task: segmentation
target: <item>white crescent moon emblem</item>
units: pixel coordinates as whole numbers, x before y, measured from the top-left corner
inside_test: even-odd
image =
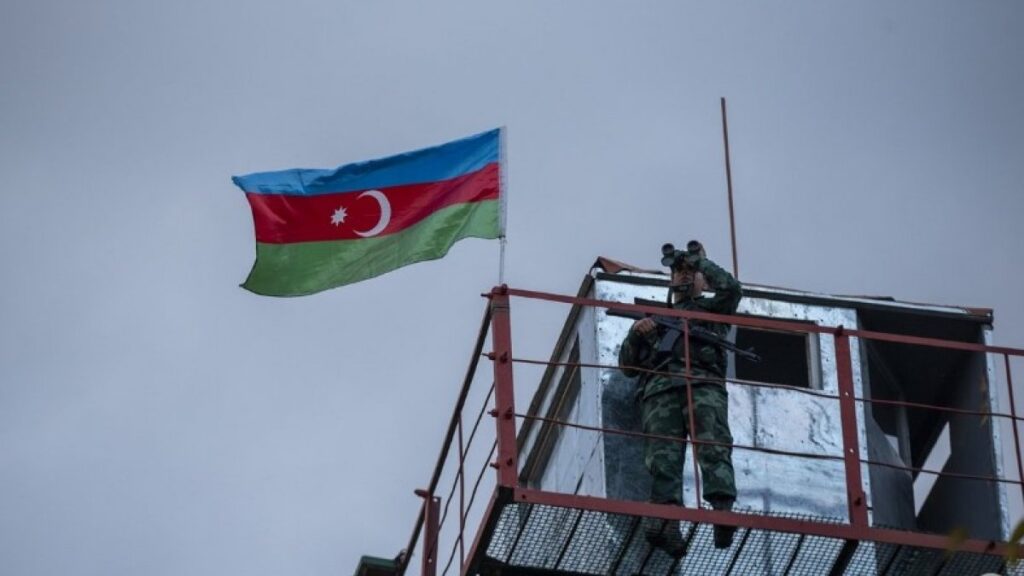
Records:
[[[376,236],[384,230],[390,222],[391,216],[391,208],[390,203],[384,194],[378,190],[370,190],[359,195],[358,198],[369,196],[376,200],[380,206],[381,214],[379,221],[373,228],[364,232],[355,231],[356,234],[362,237],[369,237]]]

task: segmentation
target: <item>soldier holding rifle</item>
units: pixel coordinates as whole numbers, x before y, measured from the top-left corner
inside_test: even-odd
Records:
[[[659,343],[666,329],[652,318],[641,318],[633,324],[620,349],[619,364],[626,377],[639,377],[638,387],[643,431],[648,434],[684,438],[688,437],[726,444],[733,442],[728,423],[728,399],[724,379],[727,367],[726,351],[712,339],[698,340],[690,338],[690,392],[688,396],[686,360],[682,352],[682,338],[672,354],[659,353]],[[686,251],[676,250],[672,244],[664,244],[662,263],[672,269],[668,301],[672,308],[730,315],[735,312],[742,296],[741,285],[733,276],[707,258],[700,241],[689,241]],[[663,504],[681,504],[685,443],[647,438],[644,453],[645,464],[652,477],[650,501]],[[736,497],[734,473],[729,446],[699,444],[696,449],[702,479],[703,497],[715,510],[731,510]],[[648,518],[642,527],[649,542],[675,557],[680,557],[687,551],[677,522]],[[715,525],[714,536],[716,548],[729,548],[735,528]],[[724,340],[729,329],[727,325],[693,320],[689,326],[703,328]],[[690,430],[689,400],[692,396],[694,432]],[[655,375],[636,368],[661,372]]]

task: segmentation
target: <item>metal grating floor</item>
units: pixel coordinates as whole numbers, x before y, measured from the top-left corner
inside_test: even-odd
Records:
[[[689,541],[688,553],[678,562],[659,549],[652,549],[639,529],[641,517],[526,503],[509,503],[501,511],[477,574],[548,574],[636,576],[709,575],[819,576],[829,574],[868,576],[978,576],[989,573],[1024,576],[1024,561],[1007,571],[1000,556],[966,553],[948,554],[941,550],[905,547],[884,543],[862,542],[855,547],[840,539],[745,528],[737,530],[732,548],[721,550],[714,549],[712,525],[681,522],[682,536]],[[812,518],[820,522],[838,522],[830,519]]]

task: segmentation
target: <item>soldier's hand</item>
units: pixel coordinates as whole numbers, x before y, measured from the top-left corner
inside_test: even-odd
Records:
[[[643,318],[636,321],[633,325],[631,329],[633,332],[639,335],[645,335],[656,329],[656,323],[650,318]]]

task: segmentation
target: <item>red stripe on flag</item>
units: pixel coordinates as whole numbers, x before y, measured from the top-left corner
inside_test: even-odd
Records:
[[[372,191],[305,196],[246,193],[252,210],[257,242],[280,244],[302,242],[356,239],[372,236],[383,236],[400,231],[419,222],[437,210],[456,204],[499,199],[499,164],[491,163],[478,171],[445,181],[382,188],[378,191],[385,197],[390,208],[390,217],[383,229],[375,233],[387,211]]]

